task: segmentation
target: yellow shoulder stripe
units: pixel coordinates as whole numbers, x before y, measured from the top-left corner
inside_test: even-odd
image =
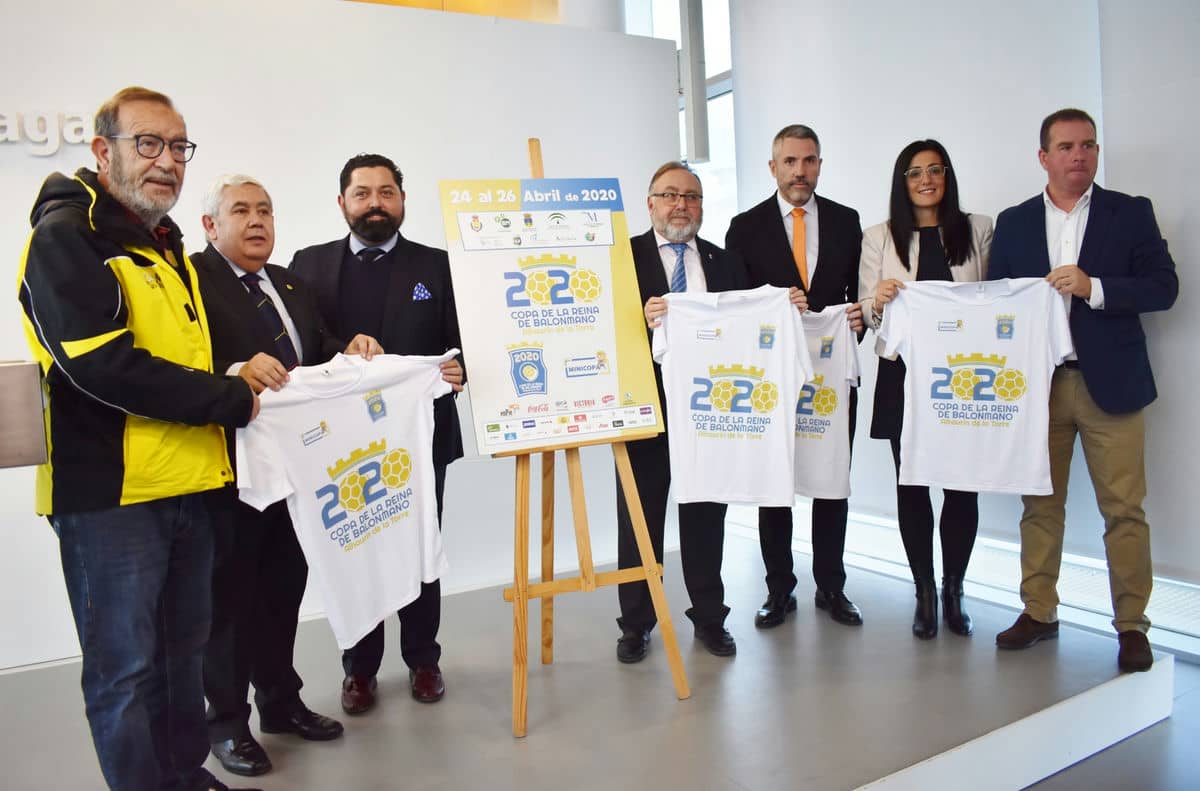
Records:
[[[100,347],[124,333],[129,331],[124,328],[88,338],[71,341],[63,341],[62,346],[69,358],[74,359],[91,352]]]

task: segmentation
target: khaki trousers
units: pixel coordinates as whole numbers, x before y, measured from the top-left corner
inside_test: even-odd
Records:
[[[1144,615],[1153,585],[1149,530],[1142,504],[1146,493],[1143,411],[1114,415],[1101,410],[1091,398],[1079,369],[1061,366],[1053,374],[1049,407],[1049,448],[1053,495],[1023,497],[1024,511],[1020,526],[1022,579],[1020,592],[1026,614],[1043,623],[1057,620],[1058,595],[1056,588],[1062,558],[1067,486],[1075,439],[1079,435],[1100,511],[1104,519],[1104,538],[1114,619],[1113,624],[1118,632],[1132,630],[1147,631],[1151,622]]]

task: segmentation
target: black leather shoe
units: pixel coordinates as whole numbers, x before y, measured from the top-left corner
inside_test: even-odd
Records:
[[[650,642],[650,630],[624,630],[617,642],[616,655],[618,660],[623,663],[630,664],[642,661],[647,655]]]
[[[781,625],[785,621],[787,613],[794,612],[797,608],[797,601],[795,596],[789,593],[785,595],[769,595],[767,599],[759,609],[756,614],[754,623],[757,628],[771,628]]]
[[[970,636],[973,631],[973,621],[963,607],[963,578],[959,576],[944,576],[942,583],[942,599],[944,618],[949,629],[956,634],[963,636]]]
[[[695,636],[703,645],[705,649],[715,656],[724,657],[736,655],[736,644],[732,636],[727,629],[720,625],[705,626],[695,625]]]
[[[1118,666],[1123,673],[1148,671],[1153,665],[1153,654],[1146,634],[1138,630],[1128,630],[1118,633],[1119,647]]]
[[[258,776],[271,771],[272,765],[262,746],[249,734],[237,737],[224,740],[211,745],[212,755],[217,758],[226,771],[240,776]]]
[[[936,637],[938,630],[938,602],[936,585],[932,579],[916,581],[916,604],[912,626],[912,634],[923,641]]]
[[[341,723],[329,717],[315,713],[302,704],[297,708],[284,716],[260,716],[260,728],[262,732],[271,734],[288,733],[296,735],[305,740],[314,741],[326,741],[338,738],[344,731]]]
[[[1034,619],[1026,613],[1022,613],[1010,628],[997,634],[996,643],[999,648],[1013,650],[1027,649],[1042,640],[1054,639],[1058,637],[1059,629],[1059,622],[1044,623]]]
[[[846,597],[842,591],[830,592],[818,590],[815,596],[815,604],[817,608],[828,611],[833,620],[844,625],[861,625],[863,621],[861,611]]]

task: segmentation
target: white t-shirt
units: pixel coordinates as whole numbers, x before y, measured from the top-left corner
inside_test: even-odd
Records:
[[[381,355],[368,362],[357,356],[339,355],[325,365],[295,368],[286,387],[260,394],[261,412],[246,428],[236,431],[239,497],[258,510],[286,497],[296,534],[322,598],[339,647],[350,648],[392,612],[418,598],[421,582],[435,582],[447,568],[438,527],[432,457],[433,399],[452,390],[442,379],[439,364],[457,354],[456,350],[438,357]]]
[[[1052,493],[1048,449],[1049,389],[1053,371],[1073,350],[1065,306],[1053,287],[1039,277],[978,283],[910,282],[885,309],[877,346],[879,355],[893,359],[898,353],[907,366],[899,480],[900,484],[927,485],[966,491],[1046,495]]]
[[[860,374],[856,335],[849,329],[846,314],[852,303],[826,307],[822,312],[807,311],[801,316],[810,358],[814,368],[814,377],[802,389],[795,413],[795,492],[809,498],[844,499],[850,496],[850,455],[849,426],[850,388],[857,385]]]
[[[669,452],[674,494],[677,503],[710,502],[790,507],[794,502],[794,433],[792,415],[802,385],[812,373],[799,312],[790,304],[787,289],[764,286],[753,290],[665,295],[669,308],[653,338],[654,359],[661,363],[666,401]]]

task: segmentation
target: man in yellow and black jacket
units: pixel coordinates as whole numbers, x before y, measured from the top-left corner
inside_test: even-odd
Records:
[[[72,178],[55,173],[44,183],[31,215],[33,230],[20,265],[19,292],[28,342],[45,375],[49,462],[38,469],[36,506],[58,534],[64,575],[83,654],[82,680],[88,718],[102,773],[113,789],[224,788],[202,765],[208,753],[201,670],[211,611],[212,540],[206,494],[233,482],[223,431],[246,425],[258,411],[258,400],[243,379],[213,374],[210,338],[196,275],[183,250],[180,230],[166,214],[175,204],[194,145],[168,96],[141,88],[126,88],[99,109],[92,148],[99,172],[82,169]]]

